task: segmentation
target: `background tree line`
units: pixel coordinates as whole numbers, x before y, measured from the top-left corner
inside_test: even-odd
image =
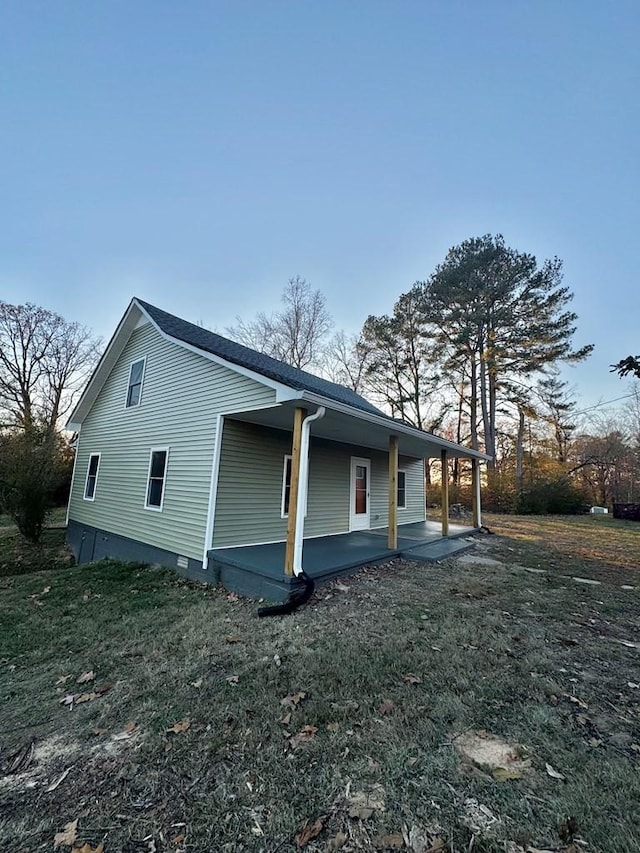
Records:
[[[562,262],[556,258],[539,263],[534,256],[508,247],[501,235],[486,235],[455,245],[428,278],[399,293],[389,314],[368,317],[356,335],[336,330],[323,294],[300,276],[290,279],[282,293],[280,310],[240,319],[226,334],[248,346],[352,388],[404,422],[490,454],[484,486],[484,505],[495,510],[530,512],[574,512],[589,504],[640,500],[640,383],[636,383],[624,407],[606,416],[578,410],[574,392],[560,376],[560,366],[585,360],[592,351],[592,344],[574,345],[577,316],[570,308],[573,295],[563,281]],[[61,425],[98,360],[100,344],[86,328],[32,304],[16,306],[0,301],[0,509],[12,516],[24,536],[37,541],[49,506],[67,499],[74,450]],[[456,459],[449,467],[454,501],[470,503],[470,471]],[[621,375],[640,378],[640,357],[628,356],[612,367]],[[438,462],[434,464],[434,478],[439,478]]]
[[[562,262],[557,258],[543,261],[507,246],[502,236],[484,235],[453,247],[431,275],[399,294],[390,314],[368,317],[357,335],[335,330],[322,293],[299,276],[289,281],[282,295],[282,309],[269,316],[262,314],[227,329],[227,334],[253,347],[346,385],[369,398],[395,418],[490,454],[484,490],[484,505],[499,510],[533,512],[574,512],[590,504],[640,500],[640,408],[637,387],[627,406],[602,418],[579,412],[573,391],[560,375],[560,366],[586,360],[593,348],[591,344],[574,344],[578,317],[570,308],[573,294],[563,282]],[[466,466],[452,459],[449,475],[453,484],[453,499],[469,502],[470,478]],[[623,376],[633,372],[638,361],[629,356],[613,367]],[[434,462],[434,477],[439,477],[438,462]]]

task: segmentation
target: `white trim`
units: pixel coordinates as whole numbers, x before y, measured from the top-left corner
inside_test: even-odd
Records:
[[[170,446],[158,446],[150,448],[148,472],[146,484],[144,508],[150,511],[162,512],[165,498],[168,468]],[[155,452],[166,452],[164,471],[162,481],[161,501],[160,506],[149,505],[148,501],[151,470],[153,454]]]
[[[290,462],[292,467],[292,454],[285,454],[283,462],[283,471],[281,495],[281,518],[283,519],[288,518],[288,512],[285,512],[286,481],[287,475],[287,463]],[[289,485],[289,496],[290,498],[291,483]]]
[[[74,460],[72,470],[72,475],[69,495],[66,513],[65,524],[68,526],[70,515],[70,510],[75,482],[77,462],[78,458],[79,444],[79,437],[77,438],[74,450]]]
[[[94,452],[89,454],[89,457],[87,465],[87,473],[85,478],[85,482],[83,494],[83,500],[92,502],[94,501],[97,488],[101,456],[101,452]],[[87,497],[87,488],[89,479],[89,475],[92,457],[97,457],[98,461],[96,468],[95,479],[93,493],[91,497]]]
[[[399,478],[396,485],[396,497],[397,509],[407,509],[407,470],[403,468],[398,468],[397,475],[404,474],[404,504],[400,504],[397,499],[397,494],[399,490]]]
[[[275,390],[283,395],[279,402],[292,399],[297,399],[300,393],[295,391],[285,384],[271,379],[260,373],[236,364],[208,351],[188,343],[163,331],[151,316],[138,301],[134,298],[133,302],[148,319],[157,331],[164,339],[213,362],[222,365],[235,372],[250,378],[259,383]]]
[[[144,386],[144,382],[146,370],[146,354],[130,362],[124,407],[125,411],[139,408],[141,405]],[[141,360],[143,363],[142,374],[140,382],[140,394],[137,403],[129,405],[128,403],[131,386],[131,375],[134,365],[138,364]]]
[[[357,456],[350,456],[350,479],[349,502],[349,530],[350,532],[370,529],[371,515],[371,500],[370,496],[371,492],[371,459]],[[355,497],[355,468],[358,466],[363,466],[367,468],[367,490],[366,494],[367,506],[366,514],[356,514],[354,501]],[[366,516],[366,523],[363,527],[355,520],[361,517],[363,520]]]
[[[324,406],[328,409],[339,412],[381,427],[394,434],[398,433],[433,444],[439,447],[451,450],[461,458],[474,458],[487,462],[491,457],[486,454],[462,446],[398,421],[392,420],[382,415],[378,415],[338,402],[315,393],[306,390],[302,392],[302,399],[320,406]],[[411,455],[402,453],[403,456]]]
[[[89,406],[90,410],[107,378],[121,354],[135,326],[134,324],[125,340],[121,344],[120,340],[123,336],[123,331],[134,310],[139,313],[141,309],[136,300],[132,299],[111,338],[72,412],[65,426],[69,430],[80,431],[81,424],[84,417],[77,421],[75,419],[98,382],[98,378],[107,367],[111,359],[111,355],[119,348],[111,366],[108,370]],[[136,322],[141,318],[138,316]]]
[[[213,453],[206,528],[205,535],[203,561],[203,570],[207,571],[208,565],[208,552],[212,543],[217,495],[224,423],[224,415],[218,414],[216,418],[216,434]]]
[[[289,514],[285,512],[285,494],[286,482],[287,464],[287,460],[292,460],[292,454],[285,454],[283,462],[283,473],[281,499],[281,519],[287,519]],[[308,492],[305,496],[305,518],[308,514]]]

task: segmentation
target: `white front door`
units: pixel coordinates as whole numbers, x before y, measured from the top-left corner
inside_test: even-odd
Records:
[[[371,464],[369,459],[352,457],[351,462],[350,514],[350,530],[361,530],[370,528],[370,480]]]

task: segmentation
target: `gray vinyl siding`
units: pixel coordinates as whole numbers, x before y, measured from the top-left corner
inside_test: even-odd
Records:
[[[135,330],[82,425],[78,443],[74,478],[70,500],[69,516],[72,520],[199,560],[203,556],[216,429],[216,415],[221,412],[250,409],[275,403],[275,391],[165,339],[150,324]],[[169,447],[162,512],[145,509],[150,450],[154,447]],[[130,363],[144,356],[146,361],[140,406],[125,409]],[[94,501],[83,500],[89,455],[93,453],[101,454]]]
[[[221,454],[212,548],[280,541],[286,539],[287,519],[281,518],[284,455],[291,453],[291,433],[225,418]],[[349,516],[351,456],[371,459],[371,527],[384,527],[388,519],[388,455],[378,451],[312,438],[309,467],[309,489],[304,536],[317,536],[349,532]],[[407,508],[399,511],[399,522],[421,521],[425,518],[423,461],[403,458],[399,466],[407,471]]]

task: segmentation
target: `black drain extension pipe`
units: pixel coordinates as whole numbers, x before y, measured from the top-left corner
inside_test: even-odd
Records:
[[[261,607],[258,610],[258,617],[281,615],[286,615],[292,613],[309,600],[315,589],[315,583],[303,570],[296,578],[302,581],[304,585],[293,590],[289,595],[288,599],[283,604]]]

